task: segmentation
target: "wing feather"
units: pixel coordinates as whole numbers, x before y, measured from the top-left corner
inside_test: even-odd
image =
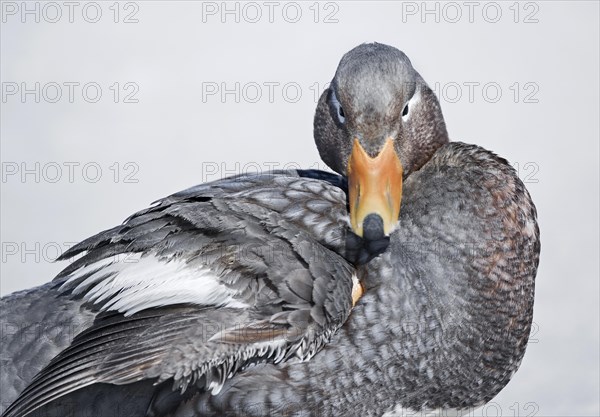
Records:
[[[96,235],[71,248],[62,258],[82,255],[58,275],[55,281],[65,296],[81,297],[100,312],[93,325],[74,339],[72,343],[43,369],[6,412],[5,417],[24,415],[75,390],[96,383],[127,384],[142,380],[153,380],[158,383],[172,379],[174,389],[185,391],[191,383],[217,394],[226,379],[252,363],[268,361],[274,363],[290,359],[309,360],[346,320],[352,307],[353,268],[343,257],[346,241],[343,231],[347,223],[345,193],[330,182],[285,173],[240,177],[198,186],[158,201],[155,205],[128,218],[124,224]]]

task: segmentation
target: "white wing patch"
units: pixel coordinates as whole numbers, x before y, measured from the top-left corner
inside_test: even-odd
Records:
[[[233,291],[221,283],[217,275],[207,267],[203,265],[192,267],[179,260],[161,260],[151,255],[141,256],[141,254],[128,254],[123,258],[106,258],[75,271],[69,275],[67,280],[60,288],[61,290],[72,288],[75,282],[85,276],[82,281],[72,290],[73,294],[84,294],[84,300],[97,304],[103,303],[101,311],[113,310],[121,312],[128,316],[148,308],[185,303],[240,308],[247,308],[247,304],[235,299]]]

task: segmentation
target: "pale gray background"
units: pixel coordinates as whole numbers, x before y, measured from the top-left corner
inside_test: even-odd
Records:
[[[456,10],[440,7],[439,24],[433,15],[403,15],[402,3],[337,2],[334,6],[321,5],[317,24],[309,3],[301,4],[302,18],[296,23],[285,22],[280,2],[270,24],[265,5],[261,21],[249,24],[256,10],[240,11],[240,24],[231,16],[207,16],[203,23],[201,2],[138,2],[137,23],[114,23],[110,3],[102,4],[102,18],[95,25],[82,19],[82,2],[70,23],[64,6],[62,21],[52,23],[5,14],[2,26],[2,82],[32,83],[97,82],[104,93],[98,104],[84,102],[80,86],[71,104],[63,87],[63,99],[55,104],[10,96],[1,105],[1,150],[4,169],[25,163],[32,170],[39,161],[39,177],[14,175],[2,179],[1,229],[2,233],[1,295],[49,281],[65,265],[50,263],[57,250],[113,225],[155,199],[203,181],[241,171],[287,166],[322,167],[312,140],[312,122],[315,100],[311,86],[329,81],[342,54],[359,43],[377,40],[403,49],[430,85],[448,86],[442,104],[451,138],[485,146],[517,164],[538,209],[543,251],[538,274],[535,313],[536,331],[520,371],[489,408],[476,411],[474,415],[554,415],[586,416],[599,415],[599,273],[598,269],[599,9],[597,1],[520,4],[519,24],[514,22],[513,2],[499,3],[503,16],[494,24],[493,4],[483,16],[484,2],[478,3],[471,23],[466,6],[460,1],[462,20],[452,24]],[[294,104],[277,86],[272,104],[266,86],[258,104],[214,96],[202,101],[202,83],[294,82],[301,86],[302,98]],[[114,82],[138,84],[137,103],[114,103],[109,88]],[[502,89],[502,99],[492,104],[478,86],[471,101],[464,82],[498,83]],[[102,167],[102,176],[94,184],[81,174],[83,164],[92,162]],[[525,103],[523,84],[535,82],[537,103]],[[124,182],[126,162],[135,163],[137,184]],[[453,104],[452,83],[462,85],[462,98]],[[336,8],[337,23],[323,23],[326,13]],[[518,81],[522,92],[516,104],[510,86]],[[79,163],[70,182],[66,162]],[[220,167],[220,173],[208,176],[206,163]],[[524,23],[525,16],[536,10],[537,23]],[[62,177],[53,182],[55,163],[63,168]],[[120,163],[120,177],[115,184],[112,164]],[[54,19],[54,10],[46,9],[48,19]],[[122,3],[120,21],[128,11]]]

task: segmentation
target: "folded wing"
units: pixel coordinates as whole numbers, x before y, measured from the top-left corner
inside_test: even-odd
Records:
[[[228,179],[195,187],[159,201],[156,205],[130,217],[121,225],[85,240],[62,255],[64,259],[80,255],[54,280],[66,297],[82,297],[98,314],[93,325],[81,334],[38,375],[6,412],[6,416],[24,415],[53,400],[85,386],[97,383],[126,384],[145,379],[172,380],[175,389],[183,391],[192,383],[217,394],[225,380],[251,363],[270,361],[274,363],[293,358],[301,361],[310,359],[345,321],[352,307],[352,288],[357,283],[353,269],[342,257],[345,245],[346,205],[344,192],[329,182],[285,173],[273,173]]]

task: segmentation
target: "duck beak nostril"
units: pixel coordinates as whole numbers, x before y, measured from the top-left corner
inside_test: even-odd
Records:
[[[369,156],[356,138],[348,164],[350,215],[351,225],[354,232],[361,237],[366,232],[365,227],[373,229],[375,222],[366,220],[372,214],[382,219],[382,227],[384,235],[389,235],[396,223],[399,215],[402,191],[402,180],[403,170],[402,165],[394,149],[392,137],[387,139],[380,153],[374,157]],[[375,230],[369,230],[369,233],[375,233]]]

